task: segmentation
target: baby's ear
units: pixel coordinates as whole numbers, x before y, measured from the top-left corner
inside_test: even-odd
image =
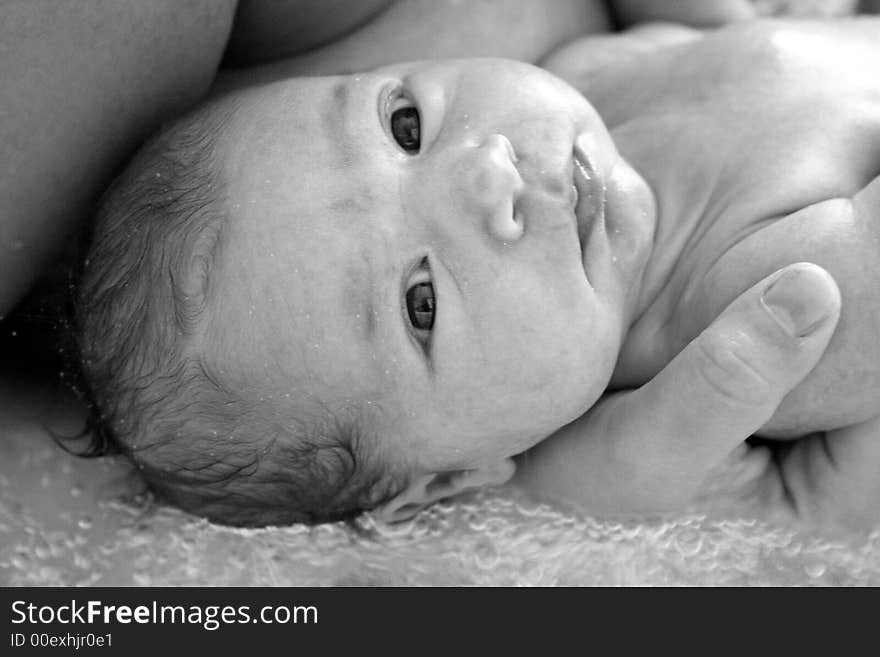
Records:
[[[424,475],[411,480],[407,487],[391,499],[373,510],[371,514],[387,523],[395,523],[410,519],[424,508],[440,500],[452,497],[467,490],[505,484],[513,475],[516,467],[513,459],[509,458],[494,463],[481,466],[475,469],[449,471]]]

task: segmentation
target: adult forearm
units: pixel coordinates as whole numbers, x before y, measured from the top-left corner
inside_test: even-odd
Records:
[[[199,99],[209,87],[221,57],[234,12],[234,0],[150,0],[81,0],[75,3],[62,0],[8,0],[0,4],[0,188],[0,317],[13,307],[86,216],[91,205],[124,160],[156,125]]]
[[[755,11],[749,0],[611,0],[613,12],[619,26],[623,27],[643,22],[662,21],[679,23],[695,27],[711,28],[733,21],[746,20],[755,17]]]

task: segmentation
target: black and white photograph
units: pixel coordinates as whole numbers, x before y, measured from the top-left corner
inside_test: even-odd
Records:
[[[0,584],[7,594],[5,647],[119,647],[116,629],[139,623],[187,623],[220,636],[223,624],[246,623],[254,642],[264,627],[329,622],[305,593],[311,589],[458,589],[563,589],[880,587],[880,0],[0,0]],[[236,590],[229,607],[126,596],[174,588],[194,597],[205,587]],[[247,591],[277,587],[288,597],[245,604]],[[119,588],[118,601],[88,595],[97,588]]]

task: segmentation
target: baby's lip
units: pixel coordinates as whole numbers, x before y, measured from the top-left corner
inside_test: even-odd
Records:
[[[576,192],[576,200],[574,210],[577,226],[578,237],[583,257],[593,227],[598,219],[600,223],[604,215],[605,199],[605,187],[602,179],[580,140],[576,140],[573,151],[573,181]]]

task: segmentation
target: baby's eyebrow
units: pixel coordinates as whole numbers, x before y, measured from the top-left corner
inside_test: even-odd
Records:
[[[348,263],[346,269],[342,292],[343,312],[348,314],[348,318],[352,321],[356,331],[366,344],[373,345],[376,329],[375,312],[373,294],[375,289],[372,268],[367,256],[363,253],[363,257]]]
[[[359,185],[358,189],[349,194],[334,200],[328,206],[330,211],[336,215],[342,215],[349,219],[353,215],[363,216],[369,214],[374,209],[375,201],[375,197],[369,188],[363,185]]]
[[[343,78],[335,84],[327,100],[322,116],[322,126],[325,140],[334,148],[339,157],[335,168],[349,169],[358,163],[362,158],[362,153],[357,135],[352,132],[351,119],[356,108],[352,108],[351,101],[350,86],[347,82],[348,78]]]

